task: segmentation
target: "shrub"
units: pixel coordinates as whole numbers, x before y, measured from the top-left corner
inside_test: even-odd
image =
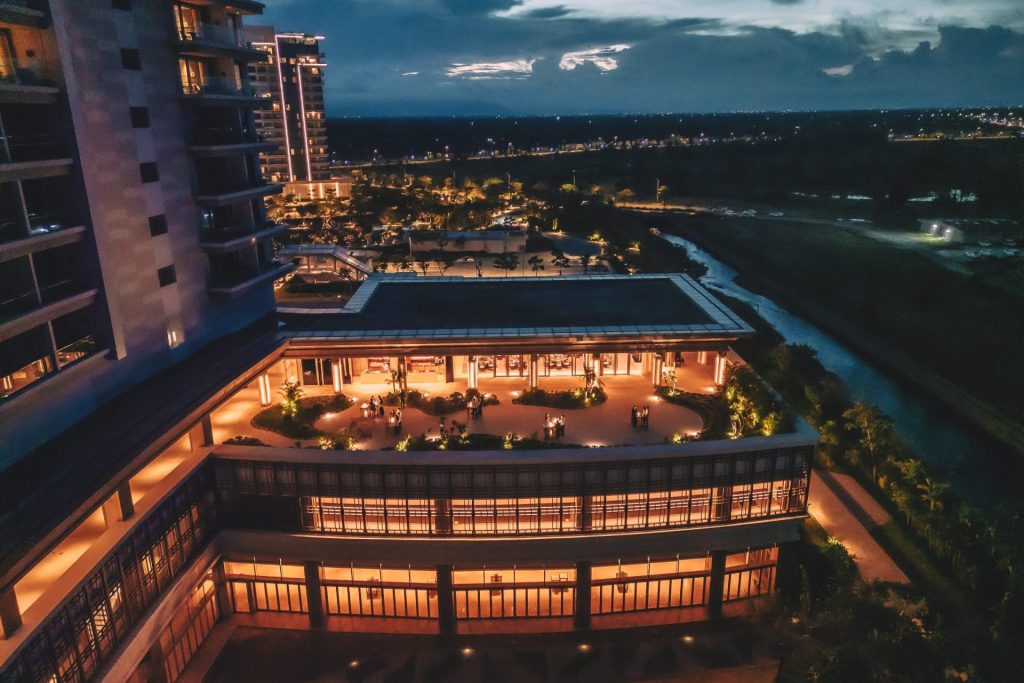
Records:
[[[541,389],[531,389],[523,391],[518,398],[512,399],[515,404],[540,406],[557,409],[580,409],[600,405],[608,399],[604,390],[599,387],[595,387],[590,390],[589,397],[583,388],[551,392]]]
[[[262,410],[251,419],[252,426],[274,432],[292,439],[314,439],[324,434],[314,427],[314,423],[327,412],[340,412],[352,406],[351,400],[343,394],[339,395],[298,398],[294,405],[294,416],[286,415],[281,406],[271,406]]]

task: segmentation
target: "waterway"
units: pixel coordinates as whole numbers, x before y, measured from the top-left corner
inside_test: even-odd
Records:
[[[663,239],[686,250],[690,258],[704,266],[708,272],[700,279],[706,287],[747,303],[789,343],[806,345],[815,350],[822,365],[840,378],[852,400],[875,404],[890,417],[900,435],[931,470],[952,482],[958,496],[978,507],[989,508],[999,501],[1014,498],[1019,491],[1021,472],[1015,456],[1006,448],[974,430],[955,414],[889,376],[812,324],[788,311],[771,299],[747,290],[736,282],[737,271],[716,258],[693,242],[674,235],[662,234]]]

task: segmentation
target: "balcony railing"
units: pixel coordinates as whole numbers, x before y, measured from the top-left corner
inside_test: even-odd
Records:
[[[0,72],[0,85],[44,86],[53,86],[56,84],[52,76],[49,67],[43,67],[10,69]],[[0,0],[0,4],[4,4],[3,0]]]
[[[192,133],[192,145],[227,145],[263,142],[263,138],[251,130],[234,127],[208,127],[204,128],[198,128]]]
[[[238,286],[261,276],[283,268],[290,265],[290,261],[278,261],[274,260],[264,264],[253,264],[249,266],[240,266],[232,268],[220,268],[211,272],[209,283],[211,287],[218,289],[226,289]]]
[[[68,146],[65,140],[57,136],[42,134],[16,135],[0,136],[0,163],[12,163],[64,158],[68,156]]]
[[[247,85],[232,77],[215,77],[211,76],[198,81],[184,83],[182,87],[184,95],[195,96],[216,96],[239,97],[254,97],[252,89]]]
[[[246,46],[239,39],[238,33],[234,28],[203,23],[193,27],[179,27],[178,33],[180,41],[188,43],[205,43],[220,46],[233,48]]]

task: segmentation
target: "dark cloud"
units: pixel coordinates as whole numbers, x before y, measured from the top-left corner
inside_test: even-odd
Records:
[[[799,4],[804,0],[770,0],[772,4],[781,5],[794,5]]]
[[[277,7],[269,0],[265,18],[283,30],[314,30],[328,37],[323,45],[328,61],[326,97],[330,114],[444,114],[706,111],[972,105],[1013,103],[1021,99],[1024,66],[1024,34],[999,26],[982,29],[942,26],[936,33],[923,28],[895,31],[880,17],[853,17],[825,30],[798,33],[787,29],[732,26],[717,18],[689,18],[666,21],[636,19],[611,21],[579,16],[562,6],[509,18],[494,14],[517,4],[511,0],[347,0],[343,3],[301,2]],[[532,60],[532,73],[521,80],[452,78],[445,74],[452,64],[501,63]],[[626,44],[629,49],[606,53],[618,67],[604,70],[586,60],[569,71],[558,67],[565,53],[593,51]],[[890,48],[894,44],[919,46],[905,51]]]
[[[538,8],[525,13],[524,16],[531,19],[552,19],[564,17],[570,13],[570,9],[563,5],[544,8]]]

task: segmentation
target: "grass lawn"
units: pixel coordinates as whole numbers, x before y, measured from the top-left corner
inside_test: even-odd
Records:
[[[741,269],[772,280],[804,297],[810,303],[824,307],[977,397],[995,406],[1018,422],[1024,420],[1024,394],[1020,390],[1020,378],[1024,376],[1024,354],[1019,353],[1020,340],[1024,339],[1024,299],[988,285],[978,278],[952,272],[918,254],[892,247],[850,231],[778,222],[723,220],[696,216],[678,224],[683,232],[744,262]]]
[[[903,570],[915,585],[921,587],[930,595],[937,596],[945,602],[955,605],[962,605],[961,589],[949,581],[915,541],[894,520],[870,530],[870,534]]]

